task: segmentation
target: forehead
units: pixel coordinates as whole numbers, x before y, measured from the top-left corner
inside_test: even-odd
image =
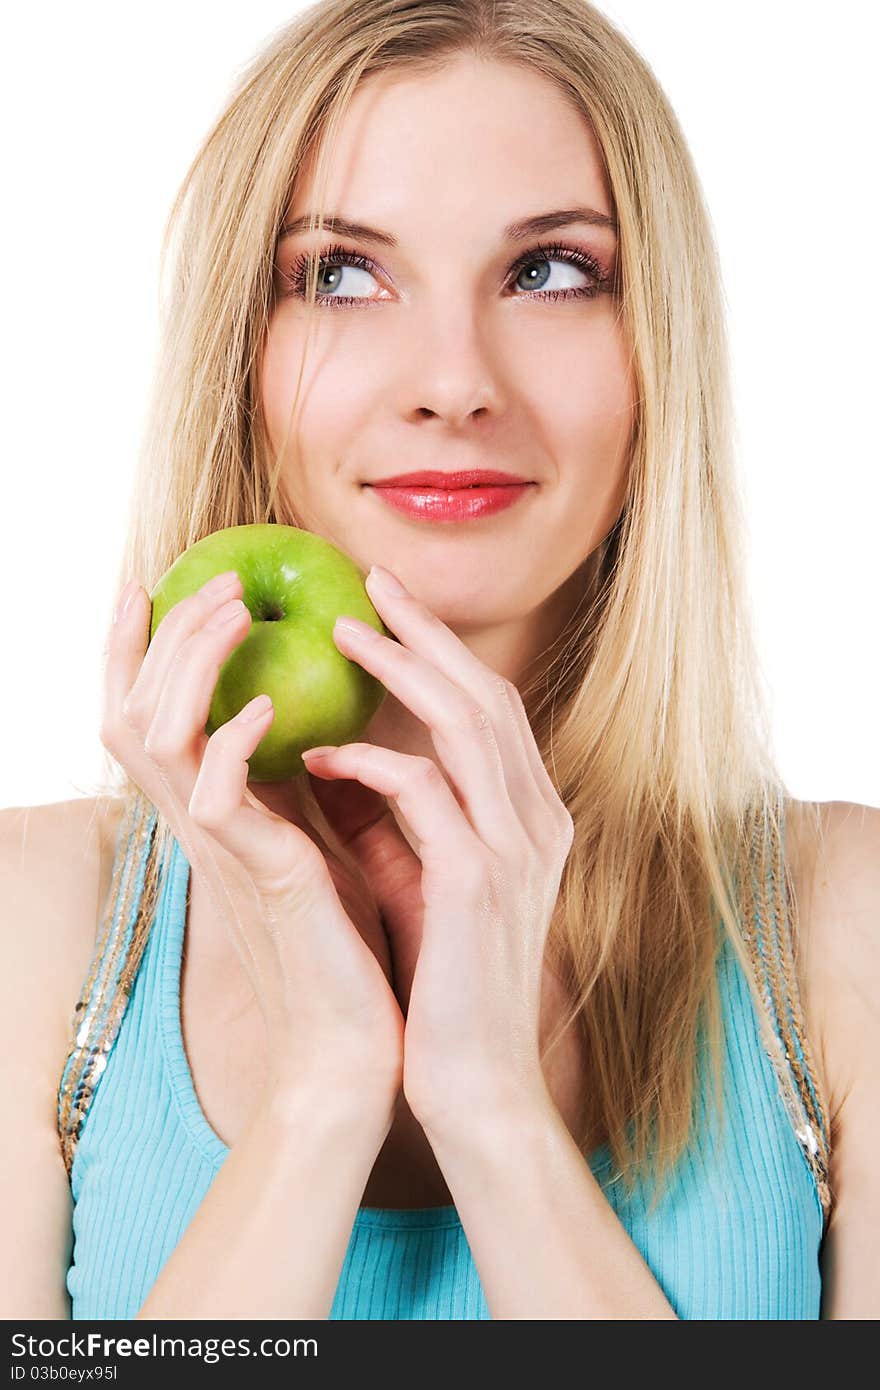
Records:
[[[377,74],[368,79],[356,90],[339,130],[330,158],[325,207],[360,220],[415,236],[427,221],[443,220],[451,228],[484,216],[499,225],[525,213],[586,202],[603,212],[613,212],[600,149],[589,124],[548,78],[518,65],[459,55],[438,71]],[[287,214],[288,220],[319,206],[311,163],[302,172]]]

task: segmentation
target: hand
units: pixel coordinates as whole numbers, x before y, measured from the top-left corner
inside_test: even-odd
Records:
[[[215,581],[177,603],[165,616],[150,641],[150,601],[139,586],[128,609],[114,618],[107,642],[101,742],[167,820],[214,905],[218,932],[227,929],[266,1023],[271,1067],[269,1082],[279,1093],[312,1077],[328,1086],[395,1099],[402,1076],[403,1020],[391,987],[388,943],[370,896],[303,821],[294,824],[265,807],[247,787],[248,759],[272,721],[272,707],[249,721],[249,706],[207,737],[205,727],[220,667],[246,635],[251,621],[237,575],[224,585]]]
[[[370,598],[398,643],[358,623],[356,636],[338,624],[333,634],[338,648],[381,681],[394,696],[428,726],[440,763],[365,743],[352,743],[318,754],[304,754],[310,773],[321,779],[348,779],[396,801],[419,842],[416,856],[387,817],[373,820],[372,861],[361,865],[383,911],[394,955],[405,941],[417,958],[406,1010],[403,1087],[411,1111],[423,1124],[470,1111],[473,1106],[505,1104],[520,1097],[523,1088],[544,1087],[539,1052],[539,1019],[545,946],[562,874],[573,839],[573,821],[544,767],[517,687],[480,662],[442,621],[408,593],[393,597],[379,583],[375,566],[366,582]],[[421,911],[417,909],[413,884],[419,870]]]

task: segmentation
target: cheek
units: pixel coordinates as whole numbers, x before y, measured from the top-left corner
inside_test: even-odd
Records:
[[[587,376],[584,390],[576,412],[571,421],[571,434],[567,444],[566,456],[575,462],[573,472],[594,495],[617,493],[625,480],[629,462],[633,414],[633,401],[624,367],[618,374],[616,367],[606,362],[603,373]]]
[[[273,451],[277,454],[287,430],[290,411],[293,403],[297,368],[290,350],[286,349],[281,332],[270,332],[265,339],[261,364],[261,402],[267,432]]]
[[[532,353],[527,392],[533,407],[533,416],[544,433],[548,457],[556,459],[560,482],[566,490],[583,487],[592,491],[625,472],[629,456],[635,394],[627,347],[621,335],[611,323],[595,325],[593,333],[559,334],[546,353]]]
[[[572,535],[572,541],[587,554],[602,540],[617,520],[625,499],[629,475],[635,400],[635,379],[630,364],[630,354],[621,335],[609,326],[608,331],[581,339],[569,358],[569,369],[563,373],[556,358],[557,378],[547,397],[553,401],[552,413],[544,412],[550,453],[558,467],[559,535]]]
[[[293,322],[271,325],[264,345],[261,368],[262,380],[262,408],[271,445],[276,455],[286,443],[285,452],[290,456],[294,439],[301,457],[336,455],[345,449],[347,440],[357,434],[363,423],[364,382],[363,353],[346,351],[319,333],[313,334],[306,349],[305,329]],[[295,403],[296,407],[296,432],[291,417]]]

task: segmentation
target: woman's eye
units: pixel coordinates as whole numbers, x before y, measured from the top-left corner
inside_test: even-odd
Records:
[[[587,272],[569,261],[557,258],[536,258],[522,266],[515,276],[514,283],[518,288],[530,291],[554,291],[577,290],[585,288],[590,278]],[[554,275],[550,267],[558,267],[559,271]]]
[[[299,299],[306,299],[309,276],[315,261],[317,265],[315,289],[316,303],[334,307],[341,305],[365,305],[378,296],[369,292],[369,281],[376,283],[368,261],[357,254],[338,250],[319,256],[305,254],[297,257],[289,271],[281,273],[283,292]],[[345,294],[340,293],[340,287],[345,288]]]
[[[361,297],[357,290],[369,291],[369,280],[375,285],[375,279],[369,271],[355,265],[335,263],[320,265],[318,273],[316,287],[317,293],[334,297]],[[337,295],[344,281],[345,294]]]
[[[509,273],[506,283],[514,285],[515,297],[538,300],[575,300],[595,297],[607,278],[596,260],[588,253],[570,248],[548,246],[532,250],[524,254]],[[285,292],[299,299],[306,299],[309,273],[316,261],[317,271],[315,287],[316,303],[329,307],[349,306],[362,307],[385,297],[383,293],[376,293],[377,285],[374,263],[360,254],[335,246],[321,255],[305,254],[297,258],[290,270],[281,277]]]

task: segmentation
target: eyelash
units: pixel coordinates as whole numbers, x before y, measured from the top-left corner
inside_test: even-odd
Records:
[[[574,265],[592,275],[596,284],[562,290],[528,291],[513,297],[539,299],[549,301],[561,299],[569,300],[594,298],[609,278],[592,255],[578,248],[554,243],[534,246],[519,256],[511,268],[508,278],[514,280],[525,266],[540,261],[558,260]],[[370,258],[339,245],[330,245],[327,250],[316,257],[310,252],[302,253],[282,277],[284,294],[305,298],[309,267],[313,259],[318,259],[319,269],[348,264],[375,274],[379,269]],[[316,290],[316,305],[328,307],[364,307],[376,301],[360,296],[340,296],[323,293]]]

